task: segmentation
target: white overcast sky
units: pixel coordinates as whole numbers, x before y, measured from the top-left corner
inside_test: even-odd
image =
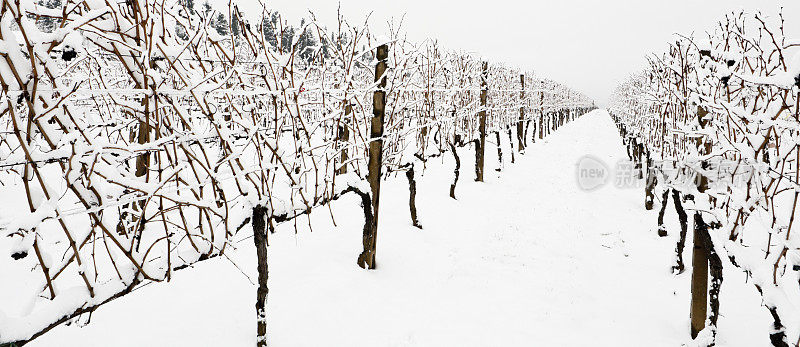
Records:
[[[376,29],[383,29],[387,20],[405,15],[404,26],[410,39],[436,38],[447,47],[473,52],[495,61],[503,61],[564,83],[587,94],[599,104],[604,105],[615,86],[629,75],[644,66],[644,56],[653,52],[662,52],[675,33],[702,32],[711,28],[726,12],[737,9],[760,10],[765,14],[776,15],[780,6],[784,7],[787,37],[800,41],[800,0],[683,0],[661,1],[631,0],[458,0],[340,0],[266,0],[268,7],[279,10],[289,21],[305,16],[311,8],[322,23],[333,23],[339,3],[346,18],[353,23],[362,20],[371,12],[370,23]]]

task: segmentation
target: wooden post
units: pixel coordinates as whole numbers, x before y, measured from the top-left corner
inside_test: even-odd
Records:
[[[476,149],[476,181],[480,182],[484,182],[484,160],[486,137],[486,109],[488,93],[488,63],[484,61],[482,65],[481,84],[481,88],[480,101],[481,109],[479,112],[479,148]]]
[[[154,92],[152,97],[148,95],[143,96],[142,104],[144,111],[144,120],[139,119],[137,139],[138,144],[143,145],[147,144],[150,140],[150,136],[151,126],[150,122],[152,113],[155,117],[152,117],[154,122],[158,122],[158,104],[154,105],[157,100]],[[145,151],[136,158],[136,171],[135,175],[138,177],[144,177],[145,182],[149,182],[150,153]],[[155,84],[150,84],[148,80],[149,76],[144,75],[144,87],[150,87],[155,93]],[[146,63],[152,69],[156,68],[156,63],[147,57]],[[136,41],[139,42],[141,38],[140,34],[146,33],[146,31],[140,31],[137,27],[136,34]],[[143,208],[145,203],[144,201],[140,201],[139,205]],[[141,25],[144,27],[144,21]],[[137,12],[135,15],[141,14]]]
[[[707,317],[708,289],[709,251],[714,245],[705,245],[704,234],[708,232],[707,227],[699,211],[694,215],[693,241],[692,275],[691,290],[691,309],[690,313],[691,329],[691,334],[692,338],[696,338],[698,334],[705,326],[705,322]],[[712,149],[710,141],[706,141],[703,146],[704,138],[696,138],[696,145],[701,156],[710,154]],[[708,179],[700,173],[698,182],[696,182],[697,189],[700,193],[704,193],[708,188]],[[705,128],[707,124],[702,118],[707,112],[698,106],[698,118],[701,128]],[[702,194],[699,196],[695,196],[695,199],[703,199],[708,198],[706,194]],[[707,162],[702,160],[701,165],[703,169],[707,169]],[[638,151],[640,156],[642,151]]]
[[[346,163],[348,159],[348,152],[347,147],[349,139],[349,133],[348,120],[352,111],[352,104],[349,103],[349,101],[345,101],[346,105],[345,107],[344,124],[339,124],[338,135],[338,140],[341,145],[342,143],[342,149],[341,158],[339,163],[340,167],[336,170],[336,174],[340,175],[347,173],[347,167]]]
[[[252,218],[253,238],[256,250],[257,258],[257,263],[258,283],[256,304],[257,322],[257,347],[267,347],[266,330],[267,326],[266,321],[266,302],[269,289],[267,285],[268,279],[267,246],[267,237],[265,215],[269,213],[268,209],[259,205],[253,208],[252,213]]]
[[[544,91],[541,91],[540,98],[540,102],[539,133],[539,140],[543,139],[544,135],[545,120],[544,107]]]
[[[146,96],[144,101],[145,105],[145,120],[139,120],[138,125],[137,144],[144,145],[149,142],[149,127],[150,129],[149,120],[150,120],[149,113],[149,102],[147,101],[148,97]],[[147,176],[150,164],[150,153],[145,151],[136,158],[136,170],[135,175],[138,177],[143,177]]]
[[[372,224],[369,230],[365,230],[363,237],[363,245],[364,249],[358,259],[358,265],[363,268],[374,269],[375,265],[376,242],[378,225],[379,209],[380,185],[382,162],[382,152],[386,95],[385,91],[387,80],[384,75],[387,69],[388,51],[388,46],[385,44],[378,47],[376,51],[376,58],[378,62],[375,69],[375,82],[378,82],[378,88],[373,95],[373,116],[371,120],[371,133],[369,146],[368,179],[371,188],[372,198],[373,215]]]
[[[700,225],[695,224],[693,234],[693,250],[691,288],[691,307],[690,311],[691,331],[691,338],[696,338],[699,332],[704,328],[707,315],[707,300],[708,278],[708,258],[704,248],[699,229]]]
[[[523,144],[524,136],[524,131],[523,127],[524,123],[524,109],[525,89],[524,91],[525,85],[525,81],[524,74],[520,74],[520,79],[521,84],[520,101],[521,103],[519,113],[520,113],[519,118],[517,125],[518,150],[520,152],[524,150],[524,142]]]

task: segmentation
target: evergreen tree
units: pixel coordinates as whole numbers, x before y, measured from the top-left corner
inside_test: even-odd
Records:
[[[282,38],[281,47],[283,52],[290,52],[292,48],[292,43],[296,29],[286,23],[283,27],[283,31],[281,37]]]
[[[224,15],[220,13],[214,18],[211,23],[212,27],[216,30],[219,35],[224,35],[222,36],[228,35],[228,32],[229,28],[228,23]]]
[[[54,31],[60,24],[60,19],[49,17],[43,17],[36,18],[36,25],[41,31],[49,33]],[[42,0],[38,1],[38,6],[43,6],[49,9],[53,9],[60,8],[62,4],[60,0]]]
[[[262,28],[265,39],[273,48],[278,48],[278,40],[276,35],[277,29],[276,30],[277,25],[278,17],[277,13],[273,13],[269,18],[264,17],[262,24]]]
[[[204,18],[208,16],[212,9],[211,6],[207,0],[206,2],[204,2],[202,7],[203,7],[202,13]]]
[[[230,25],[231,31],[233,35],[238,37],[240,34],[240,21],[238,13],[238,11],[234,11],[232,15],[231,23]]]
[[[190,39],[190,38],[186,29],[182,24],[176,22],[176,34],[179,39],[186,41]]]
[[[304,29],[299,38],[298,43],[298,50],[300,58],[308,62],[312,60],[316,49],[317,41],[313,31],[305,27],[305,20],[301,21],[301,25]]]

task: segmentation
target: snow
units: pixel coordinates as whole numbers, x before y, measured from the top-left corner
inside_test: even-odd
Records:
[[[622,189],[609,184],[584,192],[576,182],[576,164],[587,154],[611,167],[627,156],[607,111],[596,111],[566,125],[543,141],[538,140],[499,173],[491,170],[498,165],[494,144],[487,148],[487,183],[473,182],[472,149],[460,149],[462,167],[455,200],[448,198],[454,163],[450,153],[428,161],[418,175],[417,207],[424,230],[413,228],[408,213],[408,185],[403,173],[391,175],[382,187],[376,271],[358,269],[355,259],[361,248],[362,215],[357,197],[351,194],[331,204],[332,213],[325,208],[316,209],[310,216],[313,233],[304,220],[282,224],[269,237],[269,297],[266,311],[269,346],[442,346],[532,345],[551,346],[690,346],[688,327],[690,264],[685,273],[674,277],[670,272],[677,235],[677,216],[669,208],[666,217],[669,236],[661,239],[655,233],[656,212],[643,210],[644,189]],[[251,345],[255,342],[255,253],[251,239],[241,232],[235,250],[176,273],[169,284],[150,284],[93,312],[91,324],[62,325],[32,342],[30,346]],[[725,268],[717,346],[770,346],[766,333],[770,320],[751,284],[746,284],[742,272]],[[689,236],[684,259],[690,259],[692,246]]]

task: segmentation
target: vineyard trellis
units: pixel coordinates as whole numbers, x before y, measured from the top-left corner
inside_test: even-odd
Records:
[[[671,196],[678,215],[680,227],[674,269],[677,274],[685,269],[683,252],[689,227],[693,224],[691,335],[713,346],[720,309],[719,295],[723,280],[723,268],[738,268],[745,272],[772,318],[769,339],[774,346],[797,346],[800,342],[800,241],[795,230],[800,177],[800,118],[800,44],[784,32],[783,14],[770,17],[760,13],[733,12],[717,23],[714,30],[700,36],[678,36],[665,53],[651,56],[646,70],[635,75],[617,89],[610,110],[627,145],[629,155],[641,172],[647,171],[646,207],[652,210],[656,197],[661,197],[661,208],[658,215],[659,236],[666,236],[668,231],[664,224],[664,213]]]
[[[19,288],[20,296],[30,296],[35,303],[30,314],[19,317],[0,317],[0,344],[22,345],[60,324],[87,316],[104,304],[151,282],[169,282],[174,272],[225,253],[253,235],[258,257],[257,329],[259,345],[266,342],[267,251],[268,235],[281,222],[303,223],[300,217],[350,192],[360,195],[365,217],[365,253],[358,259],[362,267],[374,268],[378,199],[375,188],[385,172],[407,172],[411,190],[410,209],[419,228],[414,206],[415,177],[425,170],[414,166],[445,153],[468,146],[494,132],[499,146],[503,131],[513,147],[511,129],[517,127],[518,149],[538,138],[594,107],[588,98],[560,84],[499,63],[483,63],[476,55],[444,49],[435,41],[412,42],[404,39],[400,29],[390,25],[388,38],[377,38],[366,23],[355,26],[339,15],[335,29],[318,24],[312,13],[299,30],[288,31],[279,15],[265,8],[245,14],[234,1],[221,8],[194,8],[185,0],[66,0],[54,8],[31,0],[3,0],[0,15],[0,188],[3,197],[26,202],[0,222],[0,227],[13,243],[13,266],[34,282]],[[228,35],[222,35],[209,24],[221,14],[231,25]],[[300,45],[306,34],[317,38],[318,45]],[[383,106],[378,132],[372,112]],[[454,198],[460,163],[449,195]],[[254,234],[242,232],[251,223]],[[56,25],[40,25],[44,18]]]

